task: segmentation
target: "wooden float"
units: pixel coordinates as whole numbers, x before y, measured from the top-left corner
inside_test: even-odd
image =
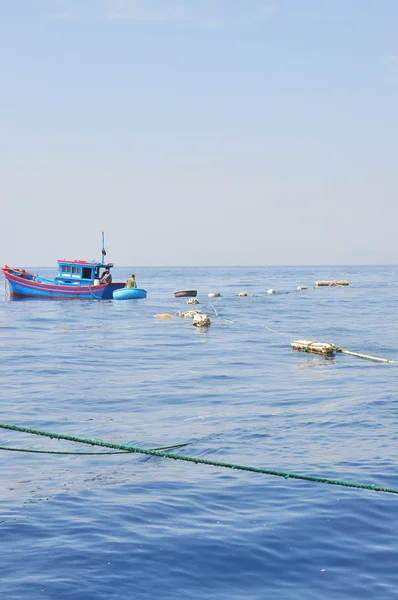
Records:
[[[291,345],[294,350],[296,350],[314,353],[325,355],[334,355],[338,349],[334,344],[318,342],[309,340],[298,340],[292,342]]]
[[[305,340],[298,340],[291,343],[292,348],[296,350],[307,352],[315,353],[328,356],[333,356],[337,353],[341,353],[365,359],[386,363],[394,363],[394,360],[382,358],[351,351],[332,344]]]
[[[329,287],[333,286],[335,287],[340,286],[345,287],[350,286],[350,283],[346,280],[334,280],[330,281],[316,281],[315,283],[315,287]]]

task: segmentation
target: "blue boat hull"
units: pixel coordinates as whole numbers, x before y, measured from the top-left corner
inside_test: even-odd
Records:
[[[61,284],[54,281],[30,278],[20,277],[10,270],[2,269],[9,285],[10,297],[60,298],[81,299],[112,299],[114,291],[124,287],[125,283],[113,283],[106,285],[87,285]]]
[[[137,288],[123,288],[117,290],[113,292],[113,298],[116,300],[125,300],[145,298],[148,296],[146,290]]]

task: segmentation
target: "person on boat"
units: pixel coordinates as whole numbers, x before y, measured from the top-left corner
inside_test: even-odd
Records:
[[[112,276],[110,272],[109,268],[106,268],[104,272],[100,281],[100,284],[110,284],[112,281]]]
[[[137,284],[135,279],[135,275],[133,273],[130,278],[127,279],[125,287],[128,288],[137,288]]]

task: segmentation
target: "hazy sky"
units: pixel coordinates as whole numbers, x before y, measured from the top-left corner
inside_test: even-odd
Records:
[[[398,0],[219,0],[0,0],[0,143],[1,209],[0,262],[15,265],[55,266],[57,258],[99,258],[101,230],[105,230],[109,259],[119,265],[228,265],[398,263]]]

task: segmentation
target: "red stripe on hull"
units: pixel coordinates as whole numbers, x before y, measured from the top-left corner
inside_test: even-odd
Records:
[[[35,292],[48,293],[48,295],[54,297],[58,295],[58,297],[76,297],[89,295],[96,298],[101,297],[105,288],[108,287],[106,285],[94,286],[80,286],[52,285],[39,282],[33,282],[24,278],[12,275],[3,269],[4,274],[7,280],[11,283],[23,287],[24,291],[23,292],[14,292],[10,290],[10,296],[16,297],[31,296],[38,296]]]
[[[58,292],[74,295],[84,294],[90,293],[93,289],[97,292],[102,292],[108,285],[92,286],[91,285],[85,286],[80,286],[54,285],[38,282],[33,283],[29,280],[8,274],[5,273],[6,279],[22,286],[26,289],[30,289],[39,291]]]

